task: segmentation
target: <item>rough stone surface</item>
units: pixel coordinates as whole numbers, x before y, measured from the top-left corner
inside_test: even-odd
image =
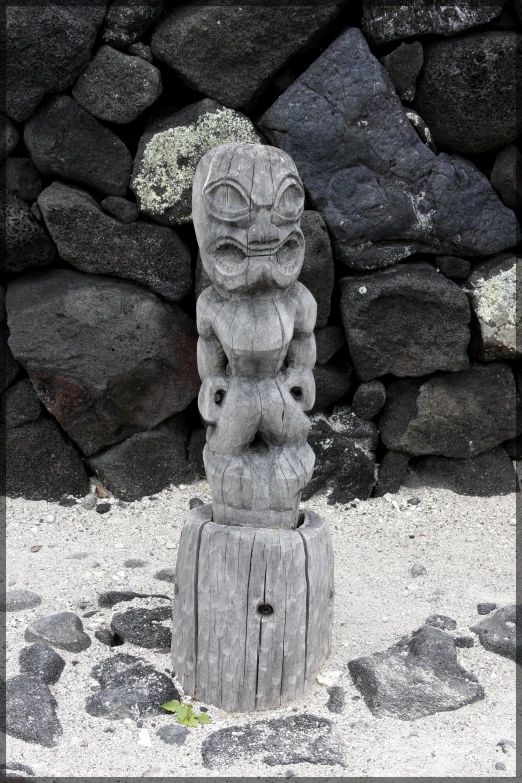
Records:
[[[372,380],[360,384],[357,388],[354,395],[352,403],[352,408],[354,413],[361,418],[366,419],[373,419],[381,410],[384,405],[386,398],[386,388],[382,382],[377,380]]]
[[[54,684],[58,681],[65,667],[65,660],[47,644],[43,642],[36,642],[28,647],[24,647],[20,652],[19,657],[20,671],[24,674],[28,674],[37,677],[43,682],[47,684]]]
[[[321,365],[327,364],[330,360],[345,344],[345,336],[342,328],[334,326],[327,326],[322,328],[316,329],[314,333],[316,345],[316,364]]]
[[[162,598],[167,599],[170,597],[163,594],[145,594],[139,593],[129,590],[111,590],[100,593],[98,597],[98,606],[105,608],[110,608],[116,605],[117,603],[131,601],[137,598],[146,598],[150,597],[155,598]]]
[[[38,420],[22,424],[16,428],[7,430],[6,449],[9,455],[6,473],[7,495],[11,497],[23,497],[30,500],[39,500],[58,501],[64,493],[80,497],[84,496],[89,490],[89,480],[80,456],[75,448],[52,418],[41,416]]]
[[[457,373],[440,372],[426,379],[405,379],[394,382],[387,388],[387,399],[379,423],[382,440],[389,449],[400,451],[419,456],[432,454],[463,459],[475,456],[496,446],[515,434],[515,384],[511,368],[502,362],[488,365],[474,365],[468,370]]]
[[[512,142],[522,130],[522,119],[517,116],[517,76],[520,80],[520,56],[522,37],[513,31],[487,31],[435,42],[425,48],[425,62],[417,83],[415,106],[430,128],[436,143],[445,150],[464,153],[478,153],[504,146]]]
[[[25,610],[33,608],[41,604],[41,599],[39,595],[32,591],[24,589],[14,589],[6,592],[0,599],[0,611],[5,612],[9,612]]]
[[[179,746],[183,745],[189,733],[189,729],[184,726],[175,724],[173,725],[162,726],[156,733],[159,738],[164,742],[169,745]]]
[[[7,114],[17,122],[26,120],[46,93],[61,91],[73,82],[89,59],[99,26],[103,20],[105,12],[105,3],[99,2],[90,4],[46,4],[11,6],[7,9],[7,66],[6,77],[7,91],[6,98]]]
[[[102,46],[78,79],[71,94],[83,108],[96,117],[105,121],[124,124],[131,122],[157,100],[162,91],[161,75],[157,68],[141,58],[125,54],[109,46]]]
[[[338,714],[343,712],[345,701],[345,689],[339,686],[333,686],[326,689],[329,696],[326,707],[327,706],[328,711]]]
[[[388,73],[401,100],[408,101],[412,101],[415,96],[416,80],[422,67],[424,61],[422,44],[418,41],[411,43],[402,43],[397,49],[380,59]]]
[[[471,628],[474,633],[478,634],[480,642],[485,649],[502,656],[516,660],[518,664],[522,662],[522,644],[518,630],[517,616],[520,612],[520,607],[514,604],[504,607],[491,614]]]
[[[522,436],[519,435],[514,438],[505,441],[502,445],[505,450],[508,454],[513,460],[522,460]]]
[[[43,642],[57,648],[72,652],[82,652],[91,646],[91,639],[83,630],[82,620],[73,612],[64,611],[32,621],[28,626],[25,632],[25,640],[29,642]]]
[[[489,614],[497,608],[497,604],[490,602],[483,602],[478,604],[477,605],[477,610],[478,614],[483,616]]]
[[[203,742],[201,751],[204,765],[210,769],[222,766],[232,760],[243,759],[260,754],[263,762],[269,766],[295,764],[302,762],[313,764],[330,765],[339,764],[344,767],[344,750],[333,729],[332,722],[328,719],[305,713],[271,720],[258,721],[244,726],[227,727],[210,734]]]
[[[175,580],[175,568],[163,568],[158,571],[154,574],[154,578],[158,580],[168,582],[174,584]]]
[[[154,57],[166,63],[192,88],[233,108],[246,108],[252,105],[258,94],[290,57],[317,40],[320,34],[338,15],[338,5],[317,6],[257,6],[248,5],[240,6],[189,6],[172,9],[156,27],[150,41]]]
[[[88,465],[100,479],[105,487],[117,497],[125,501],[133,501],[160,491],[171,484],[179,484],[187,480],[188,474],[186,426],[184,420],[173,417],[152,430],[134,435],[122,442],[89,459]]]
[[[136,719],[136,716],[154,715],[160,713],[160,705],[175,699],[181,698],[171,679],[166,675],[157,671],[151,666],[140,659],[127,654],[120,653],[112,655],[93,668],[91,676],[99,682],[102,687],[101,691],[87,698],[85,706],[87,712],[91,715],[113,719],[128,718]]]
[[[516,476],[511,459],[503,448],[496,448],[469,459],[454,459],[438,456],[430,456],[421,458],[410,466],[410,470],[404,481],[404,485],[412,488],[429,487],[448,489],[458,494],[487,497],[498,495],[506,495],[516,491]]]
[[[317,303],[317,314],[316,327],[321,327],[326,325],[330,314],[331,300],[334,283],[334,266],[331,243],[324,220],[319,213],[311,210],[305,210],[301,218],[300,226],[305,238],[305,256],[299,279],[311,292]]]
[[[18,157],[8,157],[0,171],[0,182],[12,193],[19,198],[26,201],[31,201],[37,198],[42,189],[41,179],[38,171],[30,158]]]
[[[212,100],[206,99],[152,121],[147,127],[140,140],[134,163],[131,186],[141,211],[159,222],[169,224],[182,224],[192,221],[192,185],[197,164],[202,156],[214,146],[232,142],[259,142],[259,136],[251,121],[245,116]]]
[[[24,741],[41,745],[45,747],[54,747],[57,743],[57,737],[63,733],[61,725],[56,713],[57,703],[48,686],[35,676],[21,674],[7,680],[2,689],[5,693],[6,733]]]
[[[409,456],[405,453],[388,450],[381,459],[379,465],[377,483],[373,493],[375,497],[382,497],[388,493],[394,494],[398,492],[402,484],[407,472],[409,460]]]
[[[6,270],[13,273],[18,273],[31,266],[44,266],[53,262],[56,257],[56,249],[46,230],[34,217],[28,204],[9,191],[4,190],[0,195],[0,217],[4,232],[6,257],[5,255]]]
[[[203,459],[203,450],[206,443],[206,429],[194,428],[191,434],[188,449],[188,458],[189,470],[194,478],[205,478],[205,469]]]
[[[520,315],[522,304],[522,295],[516,281],[522,279],[522,261],[513,253],[506,253],[476,265],[464,288],[469,292],[472,309],[477,320],[480,336],[476,344],[472,344],[473,352],[480,360],[513,359],[522,352],[522,336],[520,324]],[[517,324],[517,311],[519,316],[519,321]]]
[[[426,619],[425,623],[430,626],[442,630],[456,630],[457,624],[455,620],[444,615],[436,614],[435,615],[431,615]]]
[[[436,258],[436,264],[441,273],[447,277],[453,279],[464,279],[468,277],[471,271],[471,264],[468,260],[459,258],[454,256],[440,256]]]
[[[385,651],[350,661],[348,667],[355,685],[362,694],[369,709],[376,717],[393,717],[405,720],[412,720],[443,711],[454,710],[483,698],[484,691],[474,675],[459,665],[453,639],[441,630],[425,625]]]
[[[515,145],[509,145],[498,153],[491,174],[491,184],[499,193],[501,198],[505,205],[513,209],[522,206],[522,155]]]
[[[470,310],[466,295],[456,284],[439,275],[430,264],[411,263],[398,265],[374,274],[346,277],[341,280],[341,313],[351,358],[360,378],[367,381],[390,372],[397,376],[413,376],[424,375],[439,370],[463,370],[469,366],[468,355]]]
[[[153,63],[153,57],[150,46],[147,45],[141,42],[137,42],[129,47],[128,50],[129,54],[140,57],[148,62]]]
[[[171,301],[176,301],[190,293],[192,282],[189,250],[173,229],[137,221],[128,225],[105,214],[90,195],[84,191],[59,183],[54,183],[39,196],[38,203],[47,226],[62,258],[82,271],[92,274],[111,274],[118,277],[129,278],[146,285]]]
[[[21,369],[20,365],[14,358],[7,344],[8,332],[5,326],[0,324],[0,387],[2,391],[9,387],[15,381],[19,374]]]
[[[366,0],[363,4],[363,31],[374,43],[383,43],[403,38],[428,34],[451,35],[487,22],[499,15],[502,10],[502,2],[474,3],[456,3],[448,4],[434,3],[429,0],[415,0],[415,3],[406,3],[400,4],[383,0]]]
[[[126,196],[132,167],[132,158],[125,144],[110,130],[104,126],[74,100],[65,94],[48,99],[33,115],[25,125],[24,140],[34,162],[41,173],[53,175],[85,185],[107,195]]]
[[[137,219],[139,212],[139,208],[136,203],[120,197],[108,196],[100,202],[100,206],[105,210],[124,223],[130,223]]]
[[[316,389],[316,394],[315,403],[312,411],[316,412],[325,408],[342,399],[351,387],[353,372],[352,368],[342,363],[334,363],[330,364],[316,366],[313,371]]]
[[[169,606],[154,609],[132,608],[120,613],[116,613],[111,620],[111,630],[126,642],[148,649],[170,649],[171,643],[171,629],[162,624],[172,618],[172,608]]]
[[[41,400],[86,455],[90,455],[139,431],[148,430],[183,408],[196,396],[199,385],[196,366],[196,337],[194,324],[177,306],[162,300],[154,293],[131,282],[109,277],[86,275],[71,270],[56,270],[18,279],[9,286],[7,301],[11,333],[10,344],[13,352],[27,370]],[[68,490],[64,486],[59,497]]]
[[[13,428],[25,423],[38,419],[42,411],[42,406],[29,379],[23,378],[6,391],[5,396],[6,423],[8,428]]]
[[[1,137],[3,142],[0,146],[0,163],[3,163],[7,157],[14,151],[20,140],[20,136],[16,125],[2,112],[0,112],[0,123]]]
[[[329,229],[338,258],[356,269],[368,269],[386,266],[418,251],[440,254],[486,255],[501,251],[516,244],[517,223],[514,214],[504,206],[483,174],[469,161],[443,154],[435,156],[421,140],[412,126],[384,68],[372,54],[360,31],[352,28],[343,32],[264,114],[258,125],[272,142],[292,155],[315,209],[321,213]]]
[[[161,16],[166,8],[171,4],[171,0],[140,0],[139,4],[129,4],[111,3],[107,13],[101,36],[104,41],[114,46],[123,48],[135,43]]]

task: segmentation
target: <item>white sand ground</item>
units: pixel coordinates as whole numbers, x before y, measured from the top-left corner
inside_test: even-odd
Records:
[[[350,659],[387,648],[402,636],[419,627],[431,613],[442,613],[454,618],[465,632],[477,619],[477,601],[495,601],[501,606],[515,601],[515,495],[485,499],[462,497],[448,491],[415,490],[422,502],[415,507],[405,503],[414,491],[404,489],[395,499],[372,499],[352,507],[328,507],[325,496],[316,496],[307,505],[325,517],[332,530],[336,561],[336,597],[333,653],[322,671],[347,691],[344,713],[335,716],[326,709],[326,685],[316,684],[305,697],[286,709],[249,715],[231,715],[210,707],[211,724],[192,730],[183,747],[165,745],[155,731],[173,720],[168,714],[143,719],[143,728],[148,730],[152,747],[139,745],[139,729],[134,723],[90,717],[83,708],[93,683],[89,676],[92,666],[112,654],[94,638],[90,650],[76,654],[59,651],[68,663],[58,684],[51,687],[58,701],[58,714],[64,730],[56,748],[48,749],[7,737],[7,760],[28,764],[38,777],[218,777],[284,777],[289,767],[299,777],[514,777],[515,753],[504,754],[497,744],[501,739],[515,740],[515,663],[484,650],[477,640],[474,648],[458,650],[460,662],[477,675],[485,690],[485,700],[466,707],[409,722],[374,718],[352,684],[346,665]],[[35,609],[7,614],[7,676],[18,674],[18,655],[28,621],[59,611],[86,612],[77,605],[88,600],[95,609],[97,592],[127,586],[139,592],[170,592],[171,585],[152,578],[158,568],[174,567],[179,536],[191,496],[209,500],[208,484],[200,483],[164,491],[156,499],[137,502],[103,515],[77,507],[71,509],[44,502],[8,500],[7,549],[7,586],[34,590],[42,596],[42,604]],[[295,714],[295,710],[331,718],[344,744],[346,767],[303,764],[275,767],[247,758],[220,769],[205,769],[201,759],[201,741],[217,729],[267,717]],[[161,670],[170,667],[169,656],[124,644],[115,651],[138,655]],[[83,621],[85,629],[92,637],[99,621],[106,625],[111,613],[131,606],[122,604]],[[122,563],[133,556],[148,561],[144,568],[129,570]],[[428,573],[415,579],[408,573],[413,563],[424,563]],[[90,552],[89,557],[77,561],[66,557],[77,552]],[[495,769],[496,762],[504,762],[506,770]],[[115,733],[103,732],[110,724]],[[148,605],[138,599],[133,605]]]

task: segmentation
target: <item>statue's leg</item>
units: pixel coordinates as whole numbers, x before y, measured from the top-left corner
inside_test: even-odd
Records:
[[[280,379],[271,379],[259,382],[259,390],[262,400],[262,410],[259,431],[262,436],[269,445],[279,447],[301,446],[306,442],[310,427],[310,422],[303,410],[298,400],[294,398],[286,385]]]
[[[241,454],[254,438],[258,430],[261,418],[261,411],[260,396],[256,383],[242,378],[232,377],[229,382],[228,388],[220,404],[222,409],[216,424],[210,425],[207,429],[207,443],[210,450],[215,454],[228,455],[236,455]]]

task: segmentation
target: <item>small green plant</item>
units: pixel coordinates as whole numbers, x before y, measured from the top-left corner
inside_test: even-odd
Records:
[[[200,724],[209,724],[211,721],[210,717],[205,713],[194,714],[191,705],[185,704],[181,704],[179,700],[173,700],[162,705],[161,708],[169,712],[177,714],[177,722],[188,727],[196,727]]]

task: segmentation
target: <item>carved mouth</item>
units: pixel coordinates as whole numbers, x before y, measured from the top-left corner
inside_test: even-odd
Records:
[[[268,244],[251,244],[247,249],[242,243],[231,237],[224,237],[216,242],[212,252],[213,256],[221,271],[225,273],[236,273],[243,264],[251,258],[257,258],[262,257],[271,258],[276,262],[279,269],[284,274],[293,274],[296,266],[300,260],[300,252],[302,245],[302,241],[297,233],[293,233],[280,242]]]

